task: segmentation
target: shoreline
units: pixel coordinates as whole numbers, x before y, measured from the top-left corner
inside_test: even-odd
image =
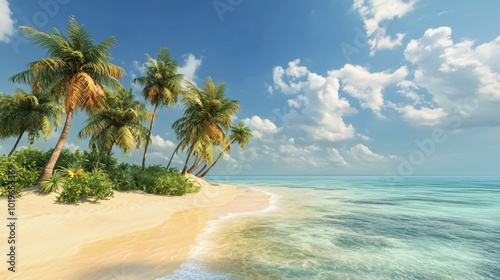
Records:
[[[0,278],[5,279],[111,279],[154,279],[171,274],[185,262],[193,246],[197,245],[197,237],[204,232],[211,222],[232,214],[258,212],[269,208],[271,199],[269,194],[258,190],[224,184],[211,184],[203,179],[196,178],[197,183],[202,185],[201,192],[180,197],[157,196],[136,191],[126,192],[115,192],[115,197],[97,204],[83,203],[75,206],[55,203],[55,194],[43,196],[27,192],[18,200],[17,259],[16,272],[8,271],[6,262],[1,266]],[[7,221],[7,204],[2,202],[6,211],[0,211],[2,220]],[[8,243],[4,242],[0,246],[0,253],[7,252]],[[6,237],[6,230],[1,230],[0,237]]]

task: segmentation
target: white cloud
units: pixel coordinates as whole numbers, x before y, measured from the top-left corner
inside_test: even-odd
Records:
[[[133,80],[138,77],[137,71],[139,74],[139,76],[145,76],[146,74],[146,68],[144,64],[139,62],[140,61],[134,60],[132,62],[132,71],[130,71],[131,79],[132,79],[131,86],[134,89],[140,90],[143,88],[138,84],[133,81]]]
[[[299,66],[300,60],[301,59],[297,59],[288,63],[288,67],[285,72],[287,76],[289,76],[293,78],[294,79],[300,78],[308,74],[309,72],[307,68],[303,66]]]
[[[367,108],[371,110],[379,117],[383,117],[381,113],[382,106],[384,105],[383,89],[389,85],[397,83],[404,79],[408,74],[408,69],[404,66],[392,73],[377,72],[371,73],[364,67],[348,64],[346,64],[342,69],[338,70],[330,71],[329,75],[339,78],[342,82],[342,89],[353,97],[359,100],[362,108]]]
[[[303,77],[309,73],[306,67],[301,66],[297,65],[300,63],[300,59],[296,59],[296,60],[289,62],[286,70],[280,66],[276,66],[273,70],[273,79],[275,87],[274,88],[286,94],[294,94],[299,92],[309,84],[305,81],[295,81],[299,78]]]
[[[152,145],[153,147],[157,147],[163,149],[171,149],[175,147],[175,144],[171,141],[163,139],[160,135],[156,135],[152,137]]]
[[[405,35],[401,33],[397,33],[395,38],[387,34],[387,28],[381,25],[390,20],[403,17],[414,9],[415,4],[418,0],[410,0],[406,1],[402,0],[354,0],[353,9],[359,13],[363,20],[365,29],[367,34],[371,52],[371,56],[375,54],[377,50],[387,49],[391,49],[402,44],[402,41]]]
[[[337,149],[333,148],[329,147],[331,148],[327,148],[328,159],[333,162],[338,164],[340,166],[350,166],[350,164],[346,162],[344,158],[342,156]]]
[[[146,75],[146,70],[145,65],[140,63],[139,61],[135,60],[133,62],[132,60],[133,69],[134,71],[138,71],[141,75]]]
[[[184,61],[184,65],[179,68],[179,73],[184,75],[184,79],[185,79],[194,83],[197,77],[196,78],[196,73],[202,63],[202,58],[198,59],[192,54],[188,54],[185,59]]]
[[[71,152],[75,152],[76,150],[80,149],[78,145],[73,143],[65,143],[64,146],[64,148],[66,148],[70,150]]]
[[[149,152],[147,153],[148,157],[155,158],[160,158],[160,159],[168,161],[169,159],[170,158],[163,153],[161,152]],[[178,161],[177,163],[181,164],[185,163],[183,161]]]
[[[417,109],[410,105],[407,105],[397,110],[403,114],[403,118],[410,123],[415,125],[432,126],[442,125],[444,121],[447,116],[447,114],[443,108],[435,108],[433,109],[424,107]]]
[[[351,107],[349,103],[346,99],[339,96],[339,81],[337,77],[333,76],[324,77],[315,73],[311,73],[305,66],[299,66],[300,59],[289,62],[287,70],[279,66],[274,68],[273,76],[275,83],[275,88],[285,94],[296,93],[299,88],[302,93],[287,101],[288,109],[285,113],[278,112],[280,118],[287,125],[283,129],[298,130],[303,131],[312,141],[327,141],[331,142],[352,139],[355,135],[355,130],[353,126],[344,122],[344,117],[354,114],[358,111]],[[283,77],[287,78],[286,82]]]
[[[420,104],[422,101],[422,95],[420,95],[417,91],[419,88],[417,84],[415,82],[407,80],[403,80],[396,84],[400,88],[397,92],[409,99],[413,101],[414,104]]]
[[[258,116],[252,116],[254,117],[244,119],[242,120],[245,125],[249,126],[252,132],[254,138],[259,139],[269,138],[270,137],[275,134],[281,130],[281,128],[278,128],[273,122],[268,119],[263,119]]]
[[[14,22],[12,18],[11,17],[12,13],[9,7],[9,4],[7,0],[0,0],[0,41],[6,42],[6,43],[10,42],[10,38],[9,37],[14,34],[15,30],[14,26]]]
[[[274,92],[273,87],[270,85],[266,85],[266,91],[270,94],[272,95]]]
[[[352,157],[357,160],[372,162],[381,162],[389,160],[384,156],[373,152],[369,149],[369,148],[362,144],[357,144],[351,148],[349,152]],[[389,156],[392,160],[395,156]]]
[[[500,125],[500,119],[498,107],[500,106],[500,37],[475,47],[473,41],[465,40],[455,43],[451,37],[453,30],[449,27],[441,27],[433,29],[428,29],[421,38],[412,40],[407,46],[405,52],[405,58],[416,67],[413,74],[416,87],[426,91],[431,96],[434,107],[433,111],[422,111],[416,113],[429,116],[431,112],[434,117],[447,115],[459,117],[463,126]],[[422,118],[423,122],[428,122],[430,118]],[[410,108],[402,112],[412,112]]]
[[[302,107],[307,105],[309,103],[307,97],[306,97],[303,95],[298,95],[295,99],[291,99],[287,101],[288,105],[292,108],[294,108],[298,109]]]
[[[323,168],[327,167],[325,160],[317,154],[321,152],[321,148],[316,144],[305,146],[301,146],[290,144],[283,144],[278,147],[278,152],[282,162],[290,163],[295,166],[301,167],[314,168]]]

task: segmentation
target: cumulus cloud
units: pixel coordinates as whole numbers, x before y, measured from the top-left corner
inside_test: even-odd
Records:
[[[389,85],[397,83],[404,79],[408,74],[408,69],[404,66],[392,73],[378,72],[370,73],[366,68],[359,66],[347,64],[339,70],[330,71],[329,75],[339,78],[342,82],[342,89],[353,97],[359,100],[362,108],[367,108],[373,111],[378,117],[382,117],[381,110],[384,104],[383,89]]]
[[[297,79],[303,77],[309,73],[309,70],[305,67],[299,65],[301,59],[297,59],[288,63],[288,67],[285,69],[280,66],[276,66],[273,70],[273,76],[274,88],[286,94],[294,94],[302,90],[306,85],[307,87],[307,82],[303,81],[297,81]]]
[[[197,77],[196,78],[196,73],[202,63],[202,59],[201,58],[197,59],[193,54],[189,54],[185,57],[184,61],[184,65],[182,65],[179,69],[179,73],[184,75],[184,79],[185,79],[194,83]]]
[[[287,124],[286,129],[298,130],[302,131],[313,140],[318,141],[331,141],[329,142],[351,139],[355,137],[355,130],[353,126],[344,122],[344,117],[354,114],[358,111],[351,107],[349,103],[346,99],[339,96],[339,79],[332,75],[324,77],[316,73],[312,73],[304,66],[299,66],[300,60],[296,59],[288,63],[288,67],[285,69],[280,66],[274,68],[273,76],[275,89],[280,91],[284,94],[298,93],[299,89],[301,93],[290,99],[287,102],[288,107],[285,113],[280,112],[279,117]]]
[[[321,148],[316,144],[304,146],[300,146],[287,143],[279,146],[277,151],[282,161],[292,164],[296,166],[300,166],[310,168],[324,168],[328,165],[325,165],[325,160],[318,156],[321,150]]]
[[[350,166],[350,164],[346,162],[342,155],[341,155],[337,149],[333,148],[329,147],[331,148],[327,148],[327,152],[328,158],[330,161],[335,163],[339,165],[340,166]]]
[[[368,42],[370,46],[371,55],[375,54],[377,50],[388,49],[392,49],[401,45],[405,35],[402,33],[398,33],[393,37],[387,34],[387,29],[382,25],[386,22],[397,18],[401,18],[413,10],[417,0],[410,0],[406,1],[402,0],[354,0],[353,9],[359,13],[364,23],[364,25],[368,38]]]
[[[15,30],[14,26],[14,22],[12,18],[12,13],[9,7],[9,4],[7,0],[0,0],[0,41],[8,43],[9,41],[10,43],[10,36],[14,34]]]
[[[357,144],[351,148],[349,152],[352,157],[357,160],[372,162],[381,162],[386,161],[389,159],[388,158],[382,155],[374,153],[366,146],[362,144]],[[396,157],[391,155],[389,158],[393,159]]]
[[[152,137],[152,146],[155,147],[163,149],[171,149],[175,147],[175,144],[171,141],[163,139],[160,135],[156,135]]]
[[[245,125],[249,126],[252,131],[253,137],[257,139],[264,139],[270,137],[275,134],[281,130],[281,128],[278,128],[273,122],[268,119],[263,119],[258,116],[252,116],[254,117],[244,119],[242,120]]]
[[[416,125],[429,126],[433,126],[442,125],[444,121],[447,116],[447,114],[443,108],[430,108],[424,107],[417,109],[409,104],[405,106],[397,109],[403,114],[403,118],[410,123]]]
[[[399,88],[398,93],[404,96],[410,100],[415,104],[419,104],[423,102],[423,98],[422,95],[417,92],[419,88],[417,84],[413,81],[405,80],[403,80],[399,82],[398,81],[397,85]]]
[[[500,37],[475,47],[472,40],[463,40],[455,43],[451,37],[453,30],[449,27],[440,27],[433,29],[428,29],[421,38],[410,41],[405,50],[405,58],[415,66],[413,75],[414,77],[415,89],[425,90],[430,96],[434,105],[432,111],[426,110],[415,111],[408,107],[402,111],[408,117],[410,112],[414,116],[428,116],[420,119],[425,123],[438,117],[455,116],[459,117],[464,126],[500,125],[500,118],[498,108],[500,104]],[[417,119],[409,117],[408,121]]]

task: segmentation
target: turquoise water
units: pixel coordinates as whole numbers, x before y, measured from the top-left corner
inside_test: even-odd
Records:
[[[273,197],[270,208],[259,213],[232,215],[211,223],[204,234],[200,236],[187,261],[173,274],[160,279],[500,279],[500,178],[474,177],[420,177],[408,178],[396,184],[389,183],[382,177],[232,177],[222,182],[254,188],[271,193]],[[213,182],[218,178],[208,179]]]

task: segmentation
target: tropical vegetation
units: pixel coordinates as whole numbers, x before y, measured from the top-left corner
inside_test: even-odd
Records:
[[[134,83],[141,87],[143,102],[136,99],[133,89],[126,89],[119,82],[125,74],[124,70],[111,62],[110,49],[116,45],[116,38],[109,37],[95,45],[87,29],[71,16],[65,34],[54,29],[49,34],[27,26],[19,27],[31,43],[46,52],[48,56],[28,64],[26,70],[12,76],[9,81],[26,85],[32,90],[28,93],[20,89],[13,94],[0,94],[0,139],[16,138],[16,142],[7,155],[0,156],[0,193],[5,196],[12,178],[7,171],[10,167],[15,169],[15,193],[20,196],[24,189],[32,187],[44,194],[56,193],[57,202],[66,203],[95,202],[113,197],[114,191],[138,190],[159,195],[181,195],[199,191],[201,187],[185,174],[189,173],[201,177],[206,176],[222,157],[231,152],[231,146],[236,143],[243,150],[253,136],[250,130],[243,122],[232,124],[241,108],[239,101],[227,98],[225,82],[214,82],[209,76],[200,88],[192,82],[185,80],[179,72],[179,65],[171,56],[167,48],[161,47],[156,59],[146,54],[147,61],[144,65],[144,76],[134,78]],[[154,122],[160,117],[158,108],[168,108],[180,102],[184,112],[180,118],[171,123],[178,143],[165,167],[160,165],[146,165],[148,150],[152,143]],[[79,110],[86,114],[86,125],[75,135],[81,139],[88,139],[88,151],[64,149],[73,118]],[[55,147],[47,151],[39,150],[33,146],[42,135],[46,141],[65,119]],[[141,165],[122,162],[124,157],[134,149],[144,149]],[[181,171],[171,167],[173,157],[178,157],[181,150],[184,157]],[[28,148],[16,149],[25,134],[28,138]],[[114,146],[123,152],[122,161],[113,155]]]
[[[66,117],[62,132],[56,145],[39,178],[46,179],[51,177],[58,158],[66,141],[74,114],[77,110],[82,109],[91,114],[94,108],[103,108],[102,102],[105,97],[103,86],[120,87],[119,80],[124,74],[124,70],[120,67],[111,63],[111,57],[109,51],[116,43],[116,37],[110,37],[95,45],[85,27],[77,23],[73,17],[69,19],[66,36],[54,28],[51,33],[46,33],[30,27],[25,26],[19,27],[25,34],[28,40],[38,47],[47,51],[48,57],[28,64],[28,69],[12,76],[10,80],[14,82],[26,84],[36,92],[43,90],[47,90],[55,97],[56,101],[63,100]]]
[[[152,130],[158,107],[164,107],[168,108],[177,102],[179,96],[182,92],[181,84],[182,80],[182,75],[178,73],[178,63],[172,59],[167,48],[161,48],[159,52],[157,60],[147,55],[147,62],[144,66],[146,70],[146,76],[135,78],[133,81],[143,86],[142,92],[145,99],[149,101],[154,106],[153,115],[150,121],[149,134],[148,138],[151,138]],[[147,151],[149,144],[149,140],[145,144],[142,165],[142,169],[145,169]]]

